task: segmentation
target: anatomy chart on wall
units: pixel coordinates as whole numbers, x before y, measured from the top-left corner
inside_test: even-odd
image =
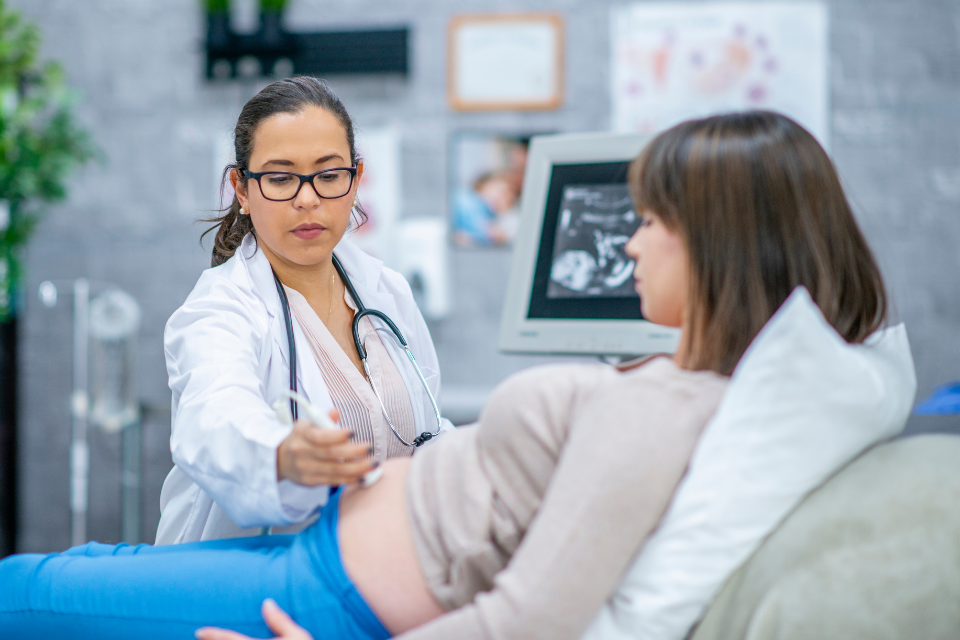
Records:
[[[563,192],[554,245],[553,258],[546,295],[548,299],[592,297],[628,297],[637,295],[633,287],[633,276],[634,261],[625,253],[625,245],[639,225],[627,184],[605,184],[601,185],[567,185]]]
[[[779,111],[795,119],[817,137],[824,146],[829,146],[828,54],[827,9],[821,2],[765,3],[648,3],[627,5],[612,9],[612,126],[615,131],[653,133],[687,119],[736,110],[765,109]]]

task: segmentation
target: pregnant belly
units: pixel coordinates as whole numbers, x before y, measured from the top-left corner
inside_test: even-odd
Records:
[[[348,575],[377,617],[392,634],[398,634],[438,617],[444,612],[429,590],[414,545],[407,507],[406,480],[411,458],[394,458],[383,463],[383,475],[377,483],[367,489],[346,488],[340,502],[338,536],[343,565]]]

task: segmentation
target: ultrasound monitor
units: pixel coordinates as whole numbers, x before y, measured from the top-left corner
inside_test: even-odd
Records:
[[[665,352],[675,351],[679,331],[650,323],[641,316],[639,297],[633,286],[633,261],[625,252],[625,244],[640,224],[626,182],[629,162],[636,157],[650,136],[635,134],[581,134],[540,136],[531,139],[522,193],[520,225],[514,245],[510,279],[500,329],[499,350],[510,353],[566,354],[628,356]]]

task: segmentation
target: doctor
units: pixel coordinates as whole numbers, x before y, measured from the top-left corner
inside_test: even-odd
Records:
[[[343,238],[350,225],[366,219],[355,197],[364,166],[356,151],[352,121],[341,101],[322,80],[297,76],[268,85],[244,106],[235,129],[236,162],[225,170],[236,193],[232,205],[217,222],[211,269],[204,272],[187,300],[169,319],[163,338],[172,399],[171,452],[175,465],[163,485],[157,545],[260,534],[265,526],[289,533],[304,528],[327,499],[331,486],[354,483],[388,457],[412,455],[417,435],[453,427],[440,419],[431,395],[439,398],[440,384],[436,354],[427,328],[404,278]],[[341,430],[322,430],[302,419],[290,427],[277,417],[274,406],[291,387],[291,348],[288,331],[292,331],[297,389],[311,404],[339,419]],[[359,306],[349,291],[351,282],[360,304],[388,315],[407,342],[422,374],[421,378],[388,325],[368,315],[357,323],[357,336],[368,360],[362,362],[354,336],[354,315]]]

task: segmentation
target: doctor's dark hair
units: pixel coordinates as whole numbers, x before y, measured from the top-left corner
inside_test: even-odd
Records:
[[[236,162],[226,166],[221,179],[221,194],[226,186],[232,171],[238,171],[240,183],[246,186],[248,179],[241,173],[248,168],[257,129],[263,121],[279,113],[297,113],[310,106],[318,107],[335,116],[345,130],[351,158],[351,164],[356,165],[361,159],[356,151],[353,121],[339,97],[325,81],[310,76],[297,76],[274,82],[263,89],[244,105],[235,128],[234,142]],[[216,230],[210,266],[218,266],[233,256],[247,234],[255,231],[249,215],[241,215],[238,197],[234,195],[231,205],[221,210],[222,216],[203,220],[215,224],[201,235],[201,239],[211,232]],[[354,226],[361,226],[368,217],[358,202],[352,209]]]
[[[689,255],[689,304],[683,327],[688,351],[681,356],[685,368],[730,374],[755,336],[795,288],[804,285],[828,322],[848,343],[860,343],[884,324],[887,312],[887,296],[880,270],[859,228],[830,158],[812,135],[793,120],[773,112],[756,111],[723,115],[681,123],[655,137],[632,164],[628,181],[638,211],[648,211],[683,238]]]

